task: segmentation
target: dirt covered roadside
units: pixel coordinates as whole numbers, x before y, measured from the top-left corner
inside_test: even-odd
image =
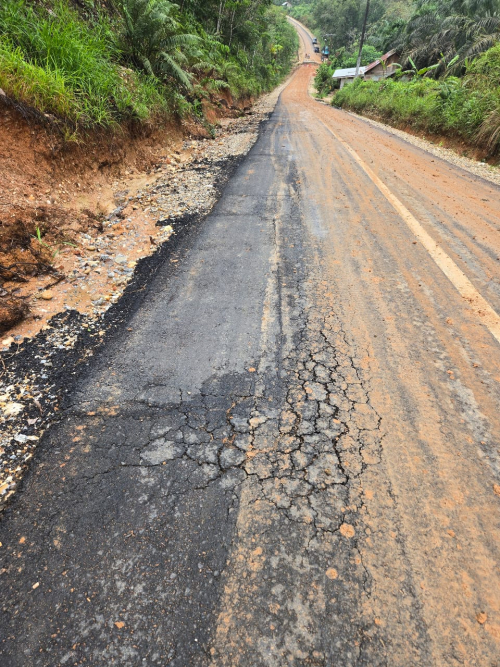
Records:
[[[91,301],[82,290],[72,291],[68,284],[76,279],[83,257],[92,263],[93,239],[107,239],[106,248],[109,254],[125,254],[129,262],[149,253],[150,238],[155,238],[155,219],[147,220],[147,212],[137,207],[124,211],[125,206],[140,188],[146,187],[160,174],[171,176],[197,152],[198,142],[185,146],[186,137],[202,140],[210,136],[208,123],[173,123],[159,127],[148,125],[122,127],[113,134],[109,132],[82,137],[77,141],[65,142],[58,126],[30,116],[29,111],[13,103],[0,91],[0,334],[4,340],[36,334],[51,316],[69,306],[85,313],[92,309]],[[225,123],[249,110],[244,101],[237,106],[227,93],[217,106],[207,101],[204,118],[213,124]],[[99,271],[91,272],[92,264],[84,263],[84,272],[90,275],[91,293],[117,291],[105,275],[96,281]],[[104,228],[111,218],[114,223],[127,218],[134,230],[134,249],[123,243],[127,235],[123,226]],[[137,248],[138,239],[144,239],[144,248]],[[62,288],[52,289],[59,283],[65,284]]]
[[[280,92],[279,88],[236,117],[219,119],[214,138],[188,136],[172,129],[162,140],[145,137],[138,149],[117,159],[116,163],[99,167],[97,153],[91,169],[76,173],[78,159],[66,173],[61,166],[52,171],[36,169],[36,160],[48,160],[27,140],[25,163],[18,161],[19,170],[1,171],[0,229],[1,241],[0,265],[8,268],[2,275],[2,304],[14,303],[24,309],[19,322],[0,335],[0,508],[4,506],[19,484],[44,429],[57,415],[59,402],[103,342],[121,327],[138,303],[159,263],[172,256],[184,236],[206,216],[217,200],[235,165],[250,149],[257,138],[260,124],[273,110]],[[15,148],[6,149],[3,139],[9,134],[5,123],[0,141],[0,162]],[[13,119],[11,133],[15,132],[19,119]],[[11,110],[6,117],[15,118]]]

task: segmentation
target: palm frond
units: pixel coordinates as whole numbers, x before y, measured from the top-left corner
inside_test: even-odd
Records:
[[[170,76],[183,85],[188,89],[192,89],[192,83],[189,74],[183,70],[172,56],[166,52],[161,52],[160,54],[161,60],[159,66],[159,70],[165,75]]]

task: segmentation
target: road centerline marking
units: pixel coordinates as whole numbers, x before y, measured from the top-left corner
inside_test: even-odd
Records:
[[[463,299],[467,301],[472,311],[488,329],[495,339],[500,343],[500,316],[479,292],[463,272],[445,251],[440,248],[438,244],[400,200],[394,195],[386,185],[368,166],[353,148],[322,121],[318,118],[320,122],[326,129],[348,152],[397,212],[424,247],[434,261],[458,291]]]

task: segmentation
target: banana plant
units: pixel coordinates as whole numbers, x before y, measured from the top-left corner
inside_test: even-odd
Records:
[[[416,78],[423,78],[427,73],[436,69],[440,66],[440,62],[433,65],[419,69],[417,69],[416,65],[412,58],[408,56],[408,59],[411,65],[410,69],[403,70],[401,65],[399,63],[395,63],[395,66],[400,68],[402,71],[401,72],[402,75],[410,75]]]

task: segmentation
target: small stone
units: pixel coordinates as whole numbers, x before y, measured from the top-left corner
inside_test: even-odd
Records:
[[[38,581],[37,583],[33,584],[32,589],[34,589],[34,590],[38,588],[40,584],[39,583]]]
[[[340,532],[344,537],[348,538],[352,538],[355,534],[355,530],[353,526],[349,524],[345,523],[343,523],[340,527]]]
[[[53,292],[50,290],[45,290],[41,292],[40,297],[41,299],[46,300],[51,300],[53,297]]]
[[[13,341],[14,343],[14,338],[11,336],[2,341],[2,345],[6,346],[10,346]]]
[[[119,264],[125,264],[127,263],[127,259],[126,256],[120,254],[115,256],[115,262]]]
[[[5,417],[9,417],[18,415],[23,409],[24,406],[22,404],[15,402],[10,402],[4,407],[2,411]]]
[[[336,569],[334,568],[330,568],[326,570],[326,575],[329,579],[334,580],[338,578],[338,573]]]
[[[484,612],[480,612],[476,615],[476,619],[479,624],[483,625],[487,620],[487,614]]]

